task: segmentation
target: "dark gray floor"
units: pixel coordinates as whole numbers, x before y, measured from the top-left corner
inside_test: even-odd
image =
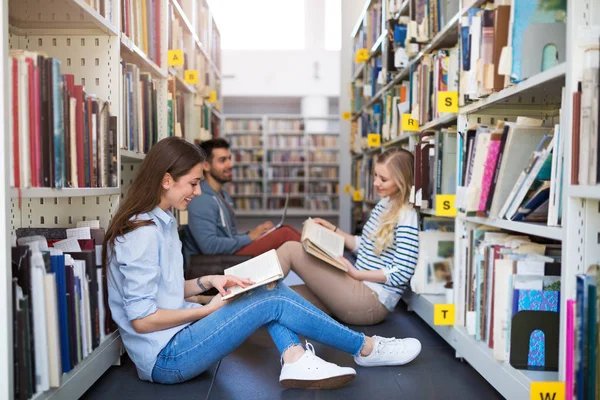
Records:
[[[478,373],[467,364],[456,359],[452,348],[415,314],[407,311],[402,303],[383,323],[375,326],[354,328],[370,335],[405,337],[416,337],[422,342],[423,349],[419,357],[409,365],[398,367],[363,368],[355,366],[351,356],[331,348],[314,343],[317,354],[328,361],[357,369],[358,377],[345,388],[331,391],[308,391],[282,388],[278,382],[280,368],[278,352],[265,330],[259,331],[234,352],[223,360],[215,377],[216,366],[189,382],[170,386],[154,384],[138,380],[133,363],[125,356],[121,367],[112,367],[82,398],[87,400],[106,399],[178,399],[254,399],[378,399],[484,399],[489,400],[502,398]],[[214,383],[209,396],[209,390],[214,377]]]

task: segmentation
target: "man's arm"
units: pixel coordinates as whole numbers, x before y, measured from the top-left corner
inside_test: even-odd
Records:
[[[188,224],[193,237],[197,244],[203,254],[233,254],[243,247],[250,243],[252,239],[247,235],[237,235],[233,237],[222,237],[218,235],[218,225],[222,224],[220,211],[218,205],[212,196],[207,195],[195,198],[188,207]]]

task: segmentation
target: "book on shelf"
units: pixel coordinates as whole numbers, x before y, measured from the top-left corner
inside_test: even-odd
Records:
[[[413,292],[421,294],[444,294],[447,283],[452,282],[452,275],[454,267],[454,233],[435,230],[419,232],[419,253],[418,262],[413,277],[411,278],[410,285]]]
[[[161,54],[160,50],[161,36],[161,8],[162,4],[160,1],[142,0],[125,0],[121,2],[121,31],[151,60],[160,67]]]
[[[9,64],[9,100],[12,114],[9,120],[10,132],[10,163],[11,167],[10,182],[12,187],[25,188],[34,187],[71,188],[96,187],[117,187],[117,117],[111,115],[109,103],[86,92],[82,85],[75,85],[75,76],[61,73],[61,63],[57,59],[49,57],[43,53],[20,50],[11,50]]]
[[[600,117],[599,96],[600,80],[599,76],[600,66],[600,52],[598,43],[599,39],[597,37],[595,43],[585,46],[583,71],[578,91],[574,93],[573,110],[573,118],[572,173],[571,184],[588,185],[595,185],[600,183],[600,165],[598,161],[600,153]],[[584,43],[589,42],[588,38],[583,38]]]
[[[573,397],[580,398],[597,398],[600,391],[600,358],[598,353],[600,348],[600,295],[597,290],[600,285],[600,267],[596,265],[590,265],[584,274],[577,274],[576,279],[576,300],[569,300],[567,311],[567,325],[572,329],[567,333],[566,366],[566,388]]]
[[[528,236],[511,234],[489,227],[481,226],[472,231],[467,241],[461,241],[460,251],[466,250],[466,265],[457,264],[459,269],[457,276],[466,276],[466,281],[458,286],[459,299],[466,299],[458,302],[458,322],[466,327],[468,334],[485,343],[493,352],[494,358],[499,361],[510,361],[515,368],[526,369],[555,370],[558,366],[558,323],[561,265],[561,245],[534,243]],[[532,336],[532,343],[529,339],[532,332],[528,330],[527,323],[523,324],[523,316],[535,323],[545,324],[543,330],[546,335],[546,341],[537,333]],[[547,358],[540,357],[539,349],[545,346],[549,349]],[[539,311],[547,311],[555,314],[549,315]]]
[[[158,81],[153,78],[150,74],[142,73],[139,67],[133,64],[122,62],[121,67],[122,90],[121,109],[123,117],[122,122],[123,135],[122,136],[121,148],[136,152],[147,153],[152,146],[158,141]]]
[[[239,286],[235,286],[228,289],[230,293],[223,297],[222,300],[227,300],[248,291],[283,278],[283,272],[280,263],[278,259],[276,250],[271,250],[249,260],[224,270],[224,275],[231,275],[240,278],[247,278],[255,283],[244,288]]]
[[[107,300],[101,267],[96,253],[100,252],[105,230],[87,227],[75,229],[53,228],[20,228],[16,230],[17,246],[11,250],[14,301],[13,305],[14,327],[16,334],[14,338],[15,364],[15,384],[17,398],[24,398],[60,386],[62,374],[70,371],[100,346],[106,335],[114,330],[114,326],[106,320]],[[70,239],[68,250],[63,248]]]
[[[301,238],[301,242],[306,252],[339,269],[347,272],[347,267],[338,258],[343,256],[344,246],[344,237],[318,224],[310,218],[304,222]]]
[[[462,147],[459,162],[460,179],[456,201],[457,207],[467,214],[481,217],[515,219],[522,220],[528,217],[524,210],[529,209],[528,213],[532,213],[549,198],[549,194],[553,189],[555,196],[553,202],[549,203],[544,222],[550,225],[558,223],[558,208],[560,204],[557,198],[561,189],[558,163],[561,161],[561,155],[556,155],[560,134],[560,126],[548,127],[542,126],[542,120],[518,117],[516,122],[499,121],[495,128],[480,125],[474,126],[467,130],[465,137],[461,139]],[[536,192],[547,182],[550,190],[542,192],[543,198]],[[554,219],[548,218],[551,213]],[[532,204],[537,208],[531,209]],[[539,212],[536,220],[541,216]]]

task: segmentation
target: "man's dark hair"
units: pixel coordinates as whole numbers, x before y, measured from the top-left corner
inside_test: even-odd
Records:
[[[203,142],[199,145],[206,155],[208,161],[212,160],[213,154],[212,155],[213,150],[218,148],[229,149],[230,145],[226,139],[222,138],[214,138],[216,139],[211,139]]]

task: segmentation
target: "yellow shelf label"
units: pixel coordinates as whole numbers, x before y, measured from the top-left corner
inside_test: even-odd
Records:
[[[184,79],[187,84],[198,84],[199,80],[198,74],[198,70],[185,70],[184,75]]]
[[[351,112],[347,111],[342,113],[342,119],[345,120],[350,120],[351,118]]]
[[[168,50],[168,66],[180,66],[184,65],[184,59],[183,50],[179,49],[177,50]]]
[[[345,185],[344,189],[344,193],[346,194],[350,194],[354,192],[354,187],[352,185],[346,184],[348,185]]]
[[[359,189],[361,190],[354,190],[353,197],[353,201],[360,202],[358,201],[363,201],[364,196],[363,193],[363,189]]]
[[[215,90],[211,90],[209,96],[208,102],[213,103],[215,103],[217,100],[217,94]]]
[[[368,136],[368,146],[371,147],[379,147],[381,144],[381,135],[377,133],[369,133]]]
[[[355,55],[355,62],[358,63],[363,63],[369,60],[369,53],[367,49],[365,48],[361,48],[359,49],[358,49]]]
[[[419,125],[418,120],[414,119],[410,113],[404,113],[406,114],[402,114],[402,121],[401,125],[402,127],[402,131],[418,131],[419,127]]]
[[[458,104],[458,92],[438,91],[438,112],[443,112],[458,113],[459,109]]]
[[[445,216],[452,217],[457,215],[457,211],[454,205],[455,203],[455,199],[456,195],[451,194],[449,195],[436,195],[436,216]]]
[[[454,325],[455,317],[455,304],[434,304],[434,325]]]
[[[565,386],[564,382],[531,382],[530,391],[530,400],[565,400]]]

